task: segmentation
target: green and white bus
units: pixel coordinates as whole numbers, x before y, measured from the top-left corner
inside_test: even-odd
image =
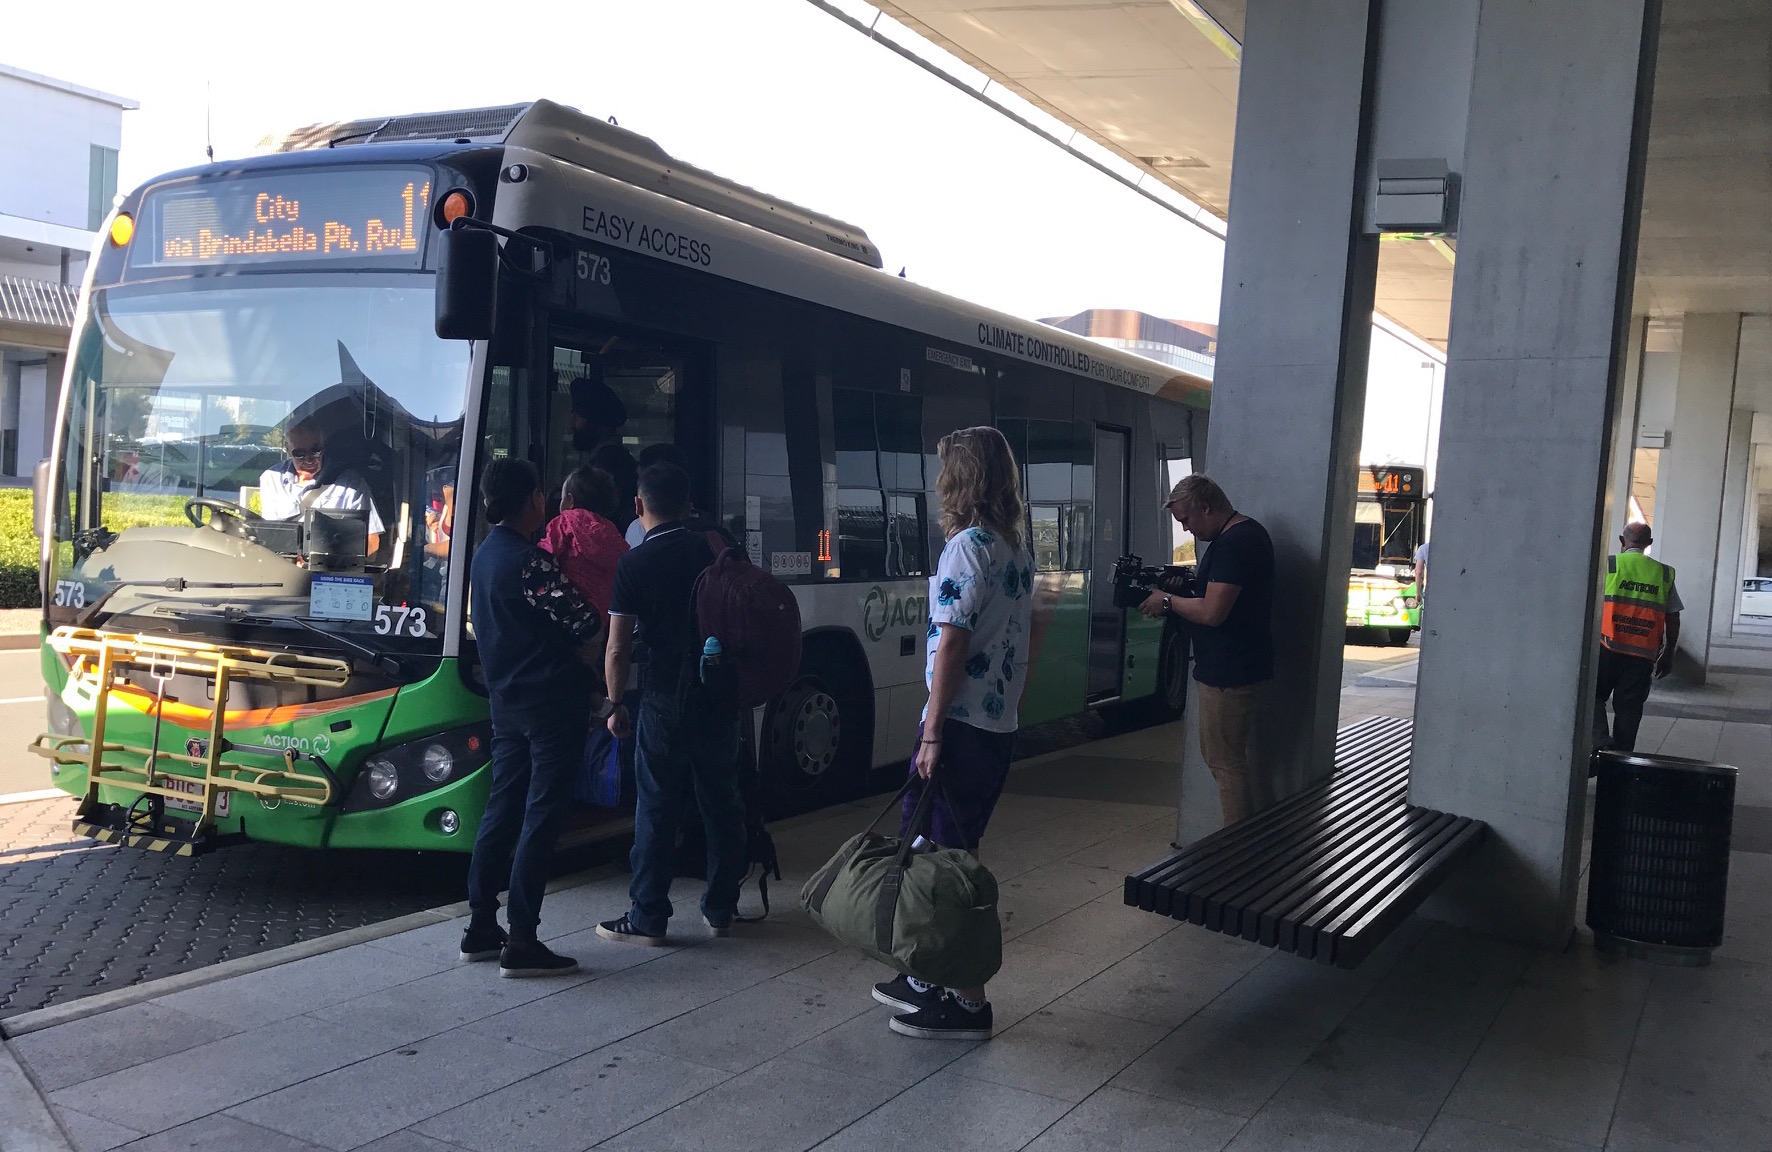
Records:
[[[750,733],[774,815],[860,794],[872,769],[904,761],[922,705],[927,576],[941,546],[934,493],[936,439],[952,428],[994,422],[1023,461],[1039,587],[1036,651],[1022,717],[1032,723],[1108,704],[1177,713],[1186,697],[1183,637],[1111,606],[1110,572],[1119,554],[1167,555],[1172,547],[1161,504],[1169,480],[1204,451],[1209,381],[1045,327],[955,300],[886,273],[864,232],[677,162],[647,139],[545,100],[532,104],[360,121],[296,132],[274,154],[164,175],[119,199],[82,292],[53,453],[38,474],[51,730],[36,742],[63,789],[83,799],[76,830],[95,837],[184,853],[241,838],[301,845],[468,850],[488,791],[486,712],[465,588],[473,544],[484,534],[471,479],[494,457],[532,458],[552,486],[587,456],[572,438],[571,381],[599,378],[622,398],[629,416],[616,435],[629,453],[672,442],[690,459],[695,503],[797,592],[806,633],[800,678],[756,717]],[[320,476],[362,497],[278,512],[266,495],[286,474],[290,430],[322,438]],[[589,809],[580,832],[622,828],[622,814]]]
[[[1346,624],[1349,629],[1363,629],[1390,645],[1405,645],[1420,623],[1420,605],[1415,573],[1415,551],[1425,538],[1425,469],[1418,466],[1366,466],[1359,471]]]

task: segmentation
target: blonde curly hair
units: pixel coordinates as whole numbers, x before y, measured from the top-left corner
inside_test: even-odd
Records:
[[[940,470],[936,482],[942,531],[947,539],[966,528],[980,526],[995,530],[1017,549],[1023,546],[1025,511],[1018,468],[1005,436],[995,427],[983,426],[955,430],[941,437],[937,448]]]

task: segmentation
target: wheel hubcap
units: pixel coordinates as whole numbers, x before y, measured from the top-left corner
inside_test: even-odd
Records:
[[[805,775],[815,777],[827,770],[834,760],[840,740],[841,726],[836,701],[828,693],[816,692],[805,699],[796,713],[793,728],[793,744],[796,763]]]

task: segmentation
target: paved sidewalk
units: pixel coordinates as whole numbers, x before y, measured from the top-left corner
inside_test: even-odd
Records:
[[[543,934],[585,965],[572,979],[512,981],[453,957],[460,921],[438,924],[26,1034],[12,1041],[79,1149],[373,1149],[377,1152],[556,1149],[1039,1149],[1752,1149],[1772,1144],[1772,911],[1772,856],[1735,855],[1729,940],[1709,970],[1605,961],[1584,945],[1548,955],[1413,921],[1357,972],[1340,972],[1123,907],[1120,877],[1167,849],[1176,725],[1097,742],[1016,770],[983,854],[1001,880],[1006,966],[991,988],[1000,1031],[983,1045],[918,1041],[893,1035],[867,990],[883,971],[836,948],[791,907],[798,882],[871,815],[870,805],[845,805],[778,830],[787,880],[776,916],[748,934],[714,942],[693,933],[693,885],[680,882],[676,947],[655,950],[600,943],[588,929],[624,906],[625,877],[609,876],[549,897]]]

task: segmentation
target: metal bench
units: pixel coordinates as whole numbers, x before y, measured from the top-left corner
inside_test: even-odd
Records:
[[[1125,903],[1342,968],[1356,967],[1476,846],[1487,832],[1484,822],[1411,805],[1407,801],[1412,722],[1379,716],[1348,727],[1338,734],[1335,770],[1328,780],[1255,816],[1226,827],[1125,878]]]

